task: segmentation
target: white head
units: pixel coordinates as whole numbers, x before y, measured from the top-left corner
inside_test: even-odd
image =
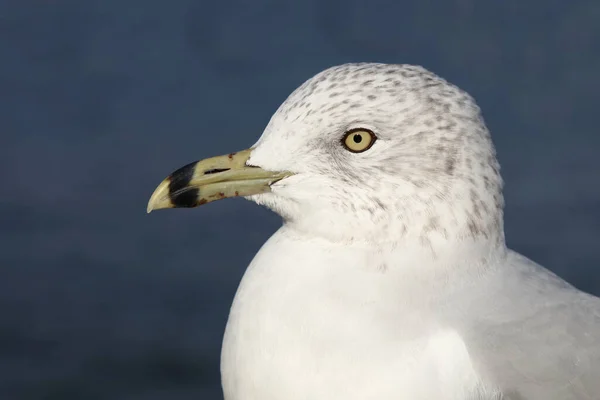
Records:
[[[426,246],[434,246],[438,243],[472,240],[504,246],[502,182],[494,148],[478,107],[468,94],[421,67],[406,65],[366,64],[341,65],[323,71],[295,90],[274,114],[262,136],[254,146],[248,164],[272,171],[290,171],[296,174],[273,184],[270,192],[247,197],[279,213],[290,228],[336,242],[364,241],[382,243],[416,242]],[[364,130],[358,149],[370,140],[367,131],[374,133],[374,144],[363,152],[350,152],[344,144],[344,136],[352,130]]]

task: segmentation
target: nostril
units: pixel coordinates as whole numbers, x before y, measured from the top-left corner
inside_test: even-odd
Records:
[[[223,172],[230,170],[230,168],[226,168],[222,169],[217,168],[215,169],[206,170],[204,173],[204,175],[212,174],[216,173]]]

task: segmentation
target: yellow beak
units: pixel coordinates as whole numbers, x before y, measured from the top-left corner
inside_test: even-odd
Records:
[[[267,171],[261,168],[249,166],[246,163],[250,156],[251,148],[239,152],[207,159],[191,163],[175,171],[159,184],[151,196],[147,208],[148,214],[153,210],[168,208],[194,207],[225,198],[232,197],[253,195],[270,191],[270,185],[286,177],[294,174],[286,171]]]

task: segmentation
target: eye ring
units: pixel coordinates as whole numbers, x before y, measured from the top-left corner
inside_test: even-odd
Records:
[[[377,139],[376,135],[370,130],[365,128],[353,128],[355,129],[348,130],[342,138],[341,142],[345,149],[353,153],[361,153],[371,148]]]

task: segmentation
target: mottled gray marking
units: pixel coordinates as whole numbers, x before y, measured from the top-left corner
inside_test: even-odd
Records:
[[[358,63],[337,66],[321,72],[294,91],[278,110],[261,139],[265,148],[276,137],[288,138],[300,134],[307,138],[296,142],[289,169],[323,175],[332,188],[330,193],[320,193],[317,200],[324,208],[327,202],[335,203],[340,213],[364,213],[370,221],[396,221],[385,225],[409,235],[420,232],[423,243],[430,243],[429,235],[437,234],[476,238],[496,238],[503,241],[503,212],[502,181],[494,147],[478,106],[466,92],[419,66]],[[348,153],[341,144],[342,135],[354,124],[365,124],[373,130],[380,140],[369,150],[359,154]],[[357,232],[365,227],[357,217]],[[277,153],[280,147],[273,144],[272,152]],[[376,196],[372,193],[387,193]]]

